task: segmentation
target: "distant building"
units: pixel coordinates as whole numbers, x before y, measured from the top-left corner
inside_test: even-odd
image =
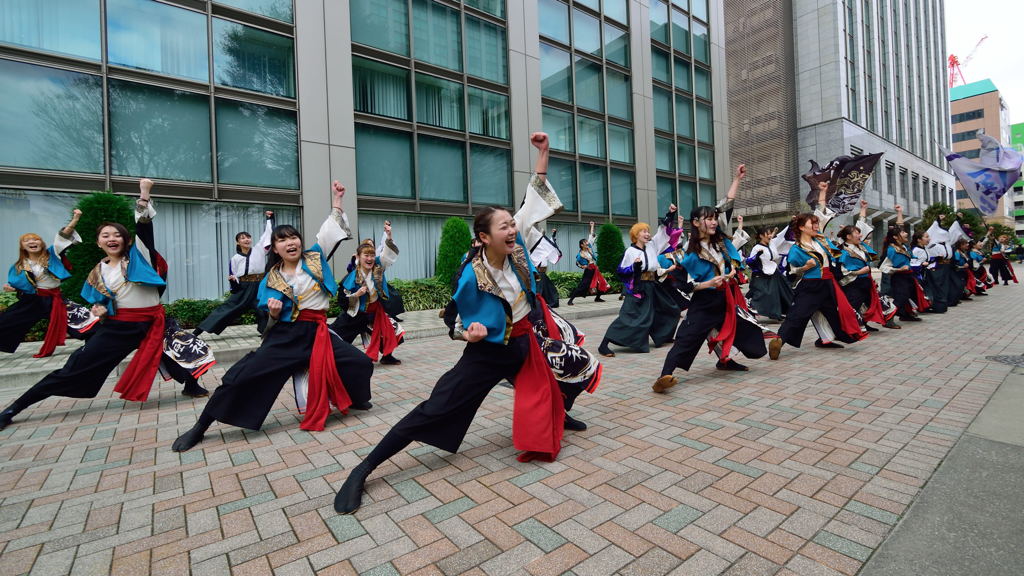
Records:
[[[808,159],[823,165],[837,156],[879,152],[885,153],[864,191],[875,227],[894,218],[894,205],[903,204],[909,222],[915,223],[928,205],[937,202],[953,203],[953,179],[937,146],[950,143],[949,104],[945,81],[944,1],[940,0],[907,1],[891,0],[725,0],[725,41],[730,127],[730,155],[734,162],[748,163],[751,183],[740,192],[739,209],[751,224],[783,221],[800,208],[809,188],[798,176],[809,168]]]
[[[1014,225],[1017,238],[1024,240],[1024,178],[1015,184],[1012,191]],[[1024,123],[1010,125],[1010,146],[1024,154]]]
[[[969,158],[977,158],[980,153],[979,141],[976,136],[979,130],[983,129],[985,133],[1005,145],[1010,144],[1010,132],[1007,107],[998,90],[990,79],[980,81],[952,88],[950,92],[952,135],[953,151]],[[989,222],[998,223],[1014,227],[1014,218],[1012,209],[1013,200],[1005,195],[1000,201],[995,214],[984,219]],[[956,185],[957,209],[976,209],[958,181]]]

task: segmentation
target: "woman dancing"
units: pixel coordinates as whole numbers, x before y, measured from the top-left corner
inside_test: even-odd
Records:
[[[595,222],[589,222],[590,230],[588,238],[579,240],[579,250],[576,260],[576,266],[584,270],[580,282],[573,291],[567,303],[570,306],[574,305],[573,301],[575,298],[596,295],[595,302],[603,302],[602,295],[609,291],[609,285],[597,266],[596,238],[594,230]]]

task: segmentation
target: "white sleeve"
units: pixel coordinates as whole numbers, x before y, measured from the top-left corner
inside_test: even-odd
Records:
[[[260,271],[255,273],[261,273],[265,271],[266,266],[267,254],[271,246],[273,226],[270,219],[266,219],[264,230],[256,244],[252,246],[249,259],[249,267],[250,271]]]
[[[317,242],[325,256],[329,255],[339,243],[350,236],[350,230],[347,216],[343,211],[332,209],[331,213],[322,225],[316,236]]]
[[[60,231],[58,231],[52,244],[53,249],[55,254],[60,255],[71,246],[75,244],[81,243],[82,239],[77,231],[73,231],[70,237],[63,236]]]
[[[540,230],[536,228],[536,224],[555,214],[562,209],[563,205],[547,179],[543,179],[537,175],[533,175],[527,189],[523,203],[514,216],[517,229],[527,247],[532,246],[538,242],[542,236]]]
[[[152,220],[156,215],[155,205],[152,198],[147,202],[145,204],[145,208],[140,210],[140,202],[135,202],[135,209],[134,213],[136,222],[147,222]]]
[[[862,219],[857,219],[856,226],[860,231],[862,235],[862,238],[866,238],[874,229],[867,221]]]
[[[781,255],[787,255],[794,242],[785,239],[788,231],[788,226],[786,226],[770,240],[769,244],[773,248],[775,252]]]
[[[649,242],[649,245],[654,249],[655,253],[660,254],[669,246],[670,238],[665,226],[662,225],[658,227],[657,233],[653,236]]]
[[[382,266],[386,269],[393,265],[397,261],[399,252],[397,245],[393,241],[388,239],[386,233],[382,238],[380,243],[377,248],[379,258]]]
[[[734,247],[738,250],[747,244],[750,238],[749,234],[743,229],[739,229],[734,232],[732,240]]]
[[[819,219],[819,230],[824,231],[827,225],[836,215],[836,213],[826,206],[824,209],[816,207],[813,213]]]

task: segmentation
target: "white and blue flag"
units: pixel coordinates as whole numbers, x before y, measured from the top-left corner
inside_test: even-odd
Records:
[[[1022,157],[1021,153],[1011,148],[1001,146],[997,140],[979,131],[978,138],[981,143],[981,151],[977,160],[971,160],[940,146],[940,148],[966,192],[977,208],[985,215],[995,214],[999,200],[1021,177]]]

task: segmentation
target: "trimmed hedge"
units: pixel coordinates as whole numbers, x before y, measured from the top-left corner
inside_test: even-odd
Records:
[[[449,284],[461,265],[464,256],[471,246],[472,236],[468,224],[462,219],[458,217],[450,217],[443,226],[435,264],[435,278],[445,285]]]
[[[556,287],[561,298],[567,298],[579,283],[582,277],[582,272],[563,272],[549,271],[547,274],[549,278]],[[604,274],[605,278],[609,285],[609,290],[607,294],[617,294],[621,292],[622,288],[622,281],[615,275]]]
[[[623,257],[626,248],[623,241],[622,234],[618,227],[608,221],[600,227],[596,239],[597,261],[598,267],[609,282],[615,277],[619,265]]]

